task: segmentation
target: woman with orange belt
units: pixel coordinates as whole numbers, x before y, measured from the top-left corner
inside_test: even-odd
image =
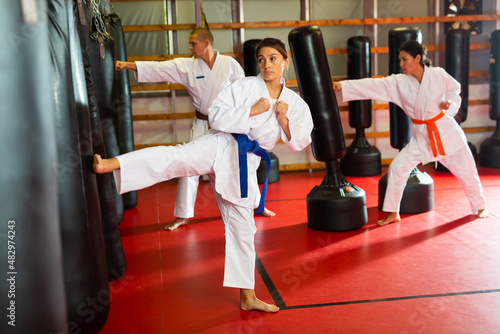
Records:
[[[424,48],[420,43],[410,40],[401,44],[399,56],[400,66],[404,74],[395,74],[384,78],[351,80],[334,83],[334,91],[341,91],[343,101],[370,99],[385,100],[399,105],[412,120],[410,141],[395,157],[389,168],[387,189],[382,210],[390,214],[376,223],[380,226],[400,221],[399,209],[402,196],[410,171],[420,163],[424,164],[434,161],[439,161],[459,179],[469,200],[472,212],[481,218],[488,217],[485,199],[473,156],[468,146],[465,134],[454,118],[461,104],[460,84],[443,69],[438,67],[431,67]]]

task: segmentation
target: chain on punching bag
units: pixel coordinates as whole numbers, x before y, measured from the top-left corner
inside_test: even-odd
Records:
[[[92,31],[89,46],[91,64],[95,95],[100,115],[102,132],[106,154],[105,158],[111,158],[120,155],[117,133],[118,123],[118,115],[114,106],[116,100],[114,61],[114,48],[113,39],[105,30],[103,21],[97,5],[94,1],[91,1],[92,7],[92,13],[95,30]],[[122,221],[124,212],[123,201],[122,196],[117,193],[114,177],[111,174],[111,180],[113,184],[113,190],[117,217],[119,224]]]
[[[289,34],[289,42],[301,96],[310,107],[315,128],[312,132],[312,148],[315,158],[320,161],[324,161],[326,166],[326,175],[321,185],[313,188],[307,197],[308,226],[313,229],[324,231],[342,231],[360,228],[367,223],[367,215],[364,191],[348,182],[341,173],[338,160],[344,156],[346,150],[338,106],[333,88],[322,34],[320,29],[316,26],[304,26],[293,29]]]
[[[100,208],[100,214],[102,222],[102,229],[106,258],[106,264],[109,281],[115,279],[123,275],[127,267],[126,260],[121,240],[116,212],[113,187],[111,180],[110,174],[94,174],[97,180]],[[87,97],[87,114],[89,131],[88,132],[91,139],[91,151],[105,156],[105,151],[98,109],[94,94],[93,81],[91,70],[89,47],[90,17],[88,5],[80,5],[81,0],[73,0],[75,11],[75,18],[81,46],[80,50],[85,74]],[[89,166],[92,166],[92,156],[89,162]]]
[[[71,54],[79,43],[76,39],[74,16],[72,3],[64,0],[50,0],[48,4],[49,26],[52,63],[52,82],[55,105],[54,111],[57,130],[58,156],[59,160],[58,173],[61,232],[63,247],[63,262],[67,302],[68,326],[70,332],[82,331],[88,333],[96,333],[103,328],[109,313],[109,289],[105,261],[105,256],[102,245],[102,234],[98,235],[95,223],[89,217],[85,185],[85,173],[90,171],[90,166],[83,166],[78,130],[75,95],[73,89],[78,78],[73,76],[73,66],[81,66]],[[92,308],[88,303],[88,299],[95,300],[99,307],[89,314]],[[77,83],[76,86],[82,86],[86,83]],[[77,53],[81,56],[81,49]]]
[[[2,33],[0,40],[0,101],[0,186],[0,306],[1,310],[0,333],[65,333],[67,323],[65,294],[62,261],[62,251],[57,188],[57,175],[55,167],[57,163],[56,132],[53,113],[54,105],[52,87],[49,83],[51,76],[51,64],[46,1],[39,0],[31,3],[29,8],[21,6],[21,1],[0,1],[0,29]]]
[[[119,149],[120,154],[124,154],[129,152],[134,151],[134,140],[131,96],[129,75],[128,71],[115,71],[115,87],[116,100],[113,101],[113,108],[118,118],[116,130],[116,135],[118,139]],[[102,16],[106,31],[113,38],[114,52],[114,60],[118,60],[127,61],[127,55],[123,30],[120,17],[116,11],[112,14],[106,14]],[[138,201],[138,196],[137,191],[132,191],[122,195],[123,201],[123,206],[125,210],[130,209],[136,206]],[[110,7],[115,8],[109,3]]]
[[[349,101],[349,125],[356,130],[356,135],[352,143],[347,149],[345,156],[340,161],[341,170],[344,175],[353,176],[364,176],[377,175],[381,173],[381,156],[380,151],[369,143],[365,136],[364,128],[369,128],[372,124],[372,111],[371,100],[364,100],[360,101]],[[348,79],[359,79],[371,77],[370,44],[369,38],[365,36],[356,36],[348,39],[347,43],[348,55],[348,62],[347,73]]]

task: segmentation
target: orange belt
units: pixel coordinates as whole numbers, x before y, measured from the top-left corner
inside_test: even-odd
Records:
[[[432,150],[434,157],[437,157],[437,150],[441,155],[446,156],[443,146],[438,129],[435,122],[444,116],[445,112],[442,110],[440,114],[430,119],[426,120],[421,120],[411,119],[414,124],[426,124],[428,134]]]

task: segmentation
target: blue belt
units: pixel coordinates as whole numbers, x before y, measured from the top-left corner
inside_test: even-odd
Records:
[[[268,181],[268,176],[270,171],[271,161],[269,154],[265,150],[259,146],[258,142],[250,140],[247,135],[243,134],[238,134],[232,133],[233,137],[237,140],[238,144],[239,171],[240,175],[240,184],[241,198],[248,198],[248,175],[247,156],[247,152],[253,153],[263,158],[266,163],[267,167],[267,172],[265,181],[262,189],[260,202],[256,213],[263,214],[264,212]]]

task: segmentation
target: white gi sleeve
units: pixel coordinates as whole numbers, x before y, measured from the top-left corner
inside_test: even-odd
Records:
[[[341,90],[343,102],[355,100],[366,100],[371,99],[382,100],[394,103],[398,105],[402,105],[402,97],[397,90],[398,80],[398,75],[392,75],[384,78],[366,78],[362,79],[341,81]]]
[[[173,60],[157,62],[159,61],[136,61],[137,70],[136,75],[138,82],[169,82],[181,84],[186,84],[188,81],[188,75],[194,58],[178,58]]]

